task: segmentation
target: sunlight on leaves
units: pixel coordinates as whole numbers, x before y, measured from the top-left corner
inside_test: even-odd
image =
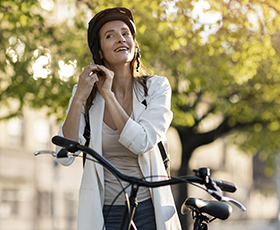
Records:
[[[74,74],[74,71],[77,66],[77,60],[75,60],[72,62],[69,63],[71,64],[66,64],[64,61],[60,60],[58,64],[59,64],[59,69],[60,67],[59,73],[60,79],[64,81],[68,81],[70,77]]]
[[[38,57],[35,62],[32,66],[33,73],[33,77],[36,81],[39,78],[43,78],[43,79],[48,77],[48,76],[51,72],[49,68],[45,68],[50,64],[49,57],[47,56],[43,55],[39,57]]]
[[[54,9],[54,4],[53,0],[39,0],[40,4],[42,8],[48,11],[50,11]]]

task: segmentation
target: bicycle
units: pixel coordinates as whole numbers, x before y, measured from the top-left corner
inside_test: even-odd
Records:
[[[50,154],[54,157],[58,158],[67,157],[77,157],[80,155],[74,152],[80,151],[84,152],[92,156],[93,158],[87,158],[88,160],[92,160],[99,163],[113,174],[119,181],[121,180],[129,182],[131,186],[131,193],[129,197],[125,192],[125,188],[122,190],[127,198],[125,203],[125,207],[120,225],[118,230],[128,230],[132,229],[137,230],[137,229],[133,222],[134,213],[137,206],[137,194],[139,186],[144,186],[153,188],[163,186],[182,183],[188,183],[203,189],[217,200],[205,200],[198,198],[187,198],[181,207],[181,213],[185,214],[190,211],[192,212],[192,216],[194,220],[193,230],[208,230],[208,224],[216,219],[226,220],[230,215],[232,211],[232,207],[225,202],[229,202],[235,205],[243,211],[246,210],[245,206],[233,199],[222,195],[222,191],[234,193],[237,189],[234,183],[214,179],[210,177],[210,168],[201,168],[197,170],[193,170],[195,174],[194,176],[171,177],[163,180],[151,182],[141,178],[132,177],[123,174],[102,156],[92,149],[77,142],[58,136],[54,136],[51,141],[56,145],[62,147],[58,153],[47,150],[37,151],[33,154],[36,156],[45,153]],[[198,184],[206,186],[206,189],[198,185]]]

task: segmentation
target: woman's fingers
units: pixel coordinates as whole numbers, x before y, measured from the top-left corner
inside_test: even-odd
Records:
[[[81,79],[82,77],[81,81],[83,81],[83,79],[90,82],[90,84],[95,84],[93,83],[100,81],[99,86],[103,85],[103,87],[106,80],[106,82],[107,88],[111,85],[114,74],[115,73],[104,66],[100,65],[96,65],[92,63],[89,64],[91,65],[86,66],[80,76]],[[107,82],[108,81],[109,79],[109,82]],[[109,85],[107,85],[108,83]]]
[[[93,74],[97,73],[97,75],[100,70],[97,66],[98,65],[96,65],[92,63],[89,63],[91,64],[85,67],[80,75],[80,77],[88,78],[91,79],[93,75]]]
[[[104,66],[100,65],[97,65],[97,68],[103,72],[103,74],[104,72],[108,79],[108,77],[113,77],[114,76],[114,72],[110,70]]]
[[[91,65],[86,66],[83,70],[79,77],[78,90],[77,88],[78,94],[82,100],[86,100],[90,93],[94,84],[97,83],[97,86],[102,96],[104,96],[111,91],[114,74],[115,73],[104,66],[91,63],[89,64]]]
[[[93,83],[98,82],[99,78],[98,80],[98,75],[96,73],[92,73],[90,76],[90,81],[94,81],[95,82]]]
[[[88,97],[95,83],[99,81],[98,75],[97,72],[100,71],[97,66],[91,63],[91,64],[85,67],[79,77],[78,86],[76,93],[76,97],[80,99],[79,100],[85,101]]]

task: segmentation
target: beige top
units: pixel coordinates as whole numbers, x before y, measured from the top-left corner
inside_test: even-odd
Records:
[[[134,177],[143,178],[143,175],[140,169],[138,162],[138,155],[133,153],[118,142],[120,135],[119,131],[112,129],[103,122],[102,133],[102,142],[103,156],[112,164],[125,175],[134,176]],[[118,194],[122,189],[119,182],[116,178],[112,173],[105,169],[104,170],[105,196],[104,205],[111,205],[113,201]],[[140,187],[138,193],[137,198],[138,202],[143,201],[151,197],[149,189],[145,187]],[[118,198],[114,204],[115,205],[124,205],[125,200],[123,192]],[[125,190],[130,197],[131,186],[130,186]],[[126,187],[129,183],[122,181],[123,187]]]

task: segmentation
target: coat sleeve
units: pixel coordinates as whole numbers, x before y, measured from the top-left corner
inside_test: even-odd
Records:
[[[85,124],[86,123],[85,120],[84,113],[83,113],[80,120],[79,133],[79,138],[78,142],[82,144],[84,144],[86,140],[85,139],[83,135]],[[71,158],[57,158],[57,161],[61,164],[65,166],[68,166],[72,164],[75,159],[75,157]],[[73,100],[74,95],[75,95],[77,87],[77,85],[76,84],[73,88],[72,95],[69,102],[68,108],[66,112],[66,117],[67,115]],[[60,136],[64,137],[64,135],[62,129],[64,122],[60,125],[60,128],[58,134]],[[56,146],[56,152],[59,152],[61,148],[62,147]],[[76,154],[79,154],[79,152],[76,152]]]
[[[140,154],[145,153],[151,150],[161,139],[166,133],[169,127],[173,117],[173,114],[170,108],[171,106],[171,88],[169,82],[166,77],[153,76],[147,80],[148,94],[146,98],[147,106],[140,116],[134,120],[130,118],[125,125],[125,126],[120,135],[119,142],[126,147],[131,151],[136,154]],[[140,101],[139,106],[143,106]]]

